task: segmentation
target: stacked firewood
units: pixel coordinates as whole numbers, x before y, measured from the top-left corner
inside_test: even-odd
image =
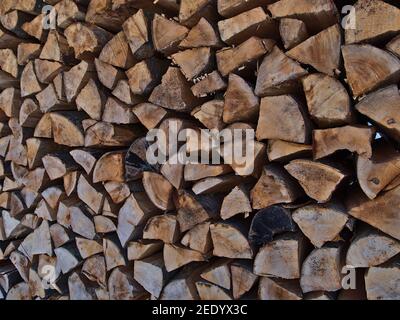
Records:
[[[0,0],[0,299],[298,299],[400,299],[400,154],[397,149],[400,138],[400,5],[395,1],[367,0],[352,1],[310,0]],[[151,143],[145,137],[152,128],[167,132],[174,127],[177,134],[185,129],[255,129],[253,169],[250,173],[237,163],[150,163],[145,155]],[[355,4],[342,16],[342,5]]]

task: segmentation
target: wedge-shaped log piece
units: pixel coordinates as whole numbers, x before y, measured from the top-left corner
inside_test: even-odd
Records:
[[[52,29],[49,33],[47,40],[42,49],[39,57],[40,59],[49,60],[55,61],[61,63],[65,63],[67,64],[73,62],[73,51],[71,47],[69,47],[67,40],[63,35]],[[71,3],[72,1],[67,0]]]
[[[63,74],[65,93],[68,102],[73,101],[81,91],[83,87],[85,87],[90,77],[90,71],[93,71],[93,66],[85,61],[81,61],[81,62],[73,67],[68,71]]]
[[[41,254],[46,254],[50,256],[54,255],[53,254],[53,251],[50,234],[49,226],[48,221],[44,220],[38,228],[34,230],[33,235],[33,240],[31,252],[32,255]]]
[[[248,241],[240,229],[241,228],[229,223],[218,223],[210,225],[211,236],[213,243],[213,254],[214,256],[230,258],[239,259],[252,259],[253,255],[253,251]]]
[[[112,37],[112,34],[101,28],[95,25],[91,25],[80,23],[79,22],[70,25],[66,30],[65,28],[64,34],[67,39],[69,46],[74,49],[75,57],[78,59],[82,59],[89,58],[95,56],[99,54],[101,50]]]
[[[400,57],[400,36],[398,36],[394,38],[386,45],[386,49],[394,54],[399,57]]]
[[[166,271],[163,258],[162,253],[160,253],[147,258],[140,260],[136,260],[134,263],[134,278],[141,286],[153,296],[157,298],[159,297],[164,286],[167,282],[170,275]]]
[[[180,6],[179,15],[179,19],[180,23],[188,27],[192,27],[198,23],[199,19],[203,17],[208,19],[211,21],[216,19],[217,13],[216,15],[215,1],[209,0],[182,0]]]
[[[176,245],[168,244],[164,245],[163,253],[164,261],[166,270],[169,272],[173,271],[183,266],[195,261],[199,262],[205,260],[204,256],[199,252],[182,247]]]
[[[129,261],[135,260],[139,260],[144,259],[151,256],[161,250],[164,244],[160,241],[155,241],[157,242],[142,240],[140,241],[130,242],[128,243],[127,252],[127,256]]]
[[[369,268],[365,275],[365,284],[367,295],[368,300],[398,300],[400,297],[399,291],[398,284],[400,277],[400,270],[398,266],[389,266],[385,267],[373,267]]]
[[[307,101],[308,110],[313,120],[317,123],[319,127],[330,127],[342,125],[352,122],[354,118],[351,108],[350,98],[344,86],[335,78],[322,74],[312,74],[303,78],[302,81],[303,87]]]
[[[357,158],[357,176],[360,186],[364,192],[370,199],[374,199],[377,195],[397,177],[400,175],[400,154],[391,146],[378,139],[380,144],[374,146],[372,158],[361,156]]]
[[[0,68],[5,72],[11,75],[12,77],[17,78],[19,73],[18,67],[17,58],[14,53],[11,49],[0,49]]]
[[[178,68],[174,67],[170,67],[167,71],[162,78],[162,83],[154,89],[149,99],[149,102],[158,105],[167,109],[170,109],[181,112],[190,111],[199,104],[199,100],[195,97],[191,91],[190,86],[183,75]]]
[[[69,299],[72,300],[95,300],[95,294],[93,289],[84,283],[81,276],[76,272],[73,272],[68,278],[68,283]]]
[[[33,19],[32,20],[27,22],[22,25],[22,30],[23,30],[28,34],[33,37],[39,40],[44,42],[47,36],[48,32],[43,28],[43,24],[46,18],[46,14],[44,13],[40,13],[42,14],[38,15]]]
[[[76,99],[76,106],[81,110],[85,111],[89,115],[91,119],[97,120],[101,120],[102,113],[104,109],[104,106],[106,102],[106,97],[104,93],[100,90],[98,84],[92,79],[90,79],[84,88],[81,90]]]
[[[224,101],[215,99],[207,102],[196,108],[191,112],[192,116],[200,121],[203,125],[209,129],[215,129],[222,130],[225,125],[222,120],[224,105]],[[193,86],[191,91],[196,95],[194,88]]]
[[[194,227],[185,234],[180,242],[185,246],[190,248],[190,249],[198,251],[204,254],[208,253],[212,248],[212,242],[210,232],[210,222],[206,222],[199,224]]]
[[[229,266],[230,260],[228,259],[220,259],[211,264],[202,272],[200,276],[204,279],[212,283],[228,290],[230,290],[231,286],[231,275]]]
[[[36,95],[36,99],[38,100],[41,112],[44,113],[52,111],[63,110],[76,110],[76,106],[66,103],[65,101],[59,100],[55,89],[53,84],[51,82],[45,89]]]
[[[13,49],[13,50],[17,48],[20,44],[24,43],[25,40],[17,37],[3,29],[1,29],[0,32],[0,48],[4,49],[5,48]]]
[[[355,97],[358,97],[370,92],[386,84],[397,83],[400,77],[400,60],[396,57],[388,52],[370,45],[346,45],[342,47],[342,53],[348,82]]]
[[[104,234],[113,232],[117,230],[117,228],[113,220],[112,220],[108,217],[102,215],[98,215],[94,217],[94,221],[96,233],[100,234]]]
[[[152,48],[150,31],[149,18],[143,10],[139,10],[136,14],[133,15],[124,22],[122,26],[124,32],[129,46],[133,55],[135,59],[141,60],[145,59],[149,57],[153,54],[153,48]]]
[[[104,198],[103,194],[96,189],[88,180],[88,177],[83,176],[85,175],[80,175],[77,185],[77,193],[78,197],[90,207],[96,214],[100,213],[100,211],[103,205]]]
[[[26,65],[29,61],[34,60],[34,59],[39,57],[41,50],[41,45],[36,43],[20,43],[18,46],[17,51],[17,55],[18,65]]]
[[[181,51],[172,55],[173,62],[179,66],[182,72],[188,81],[193,79],[206,72],[211,71],[212,65],[212,53],[210,48],[204,47],[200,47],[202,48],[197,48]]]
[[[140,136],[140,132],[137,128],[132,126],[114,125],[109,123],[103,122],[97,122],[86,131],[85,136],[85,147],[129,147],[136,138]]]
[[[50,179],[53,180],[63,177],[66,173],[77,169],[77,165],[69,154],[68,152],[61,151],[54,153],[45,155],[42,160],[43,164]]]
[[[93,183],[109,181],[123,182],[125,173],[124,163],[126,152],[124,151],[116,151],[110,152],[105,154],[99,159],[97,161],[93,171]]]
[[[258,292],[258,296],[260,300],[302,300],[302,292],[297,280],[292,280],[276,279],[265,277],[261,277],[259,284]]]
[[[331,246],[327,246],[319,249],[314,249],[305,260],[302,266],[300,283],[303,293],[314,291],[335,291],[342,288],[341,279],[343,274],[341,274],[343,263],[341,255],[343,250],[341,246],[337,244]]]
[[[344,208],[340,204],[331,203],[333,204],[317,205],[312,204],[296,209],[293,213],[292,217],[303,233],[311,242],[315,247],[321,248],[326,242],[333,241],[337,238],[339,234],[346,224],[349,219]]]
[[[248,235],[249,241],[253,244],[257,246],[261,246],[273,240],[273,236],[287,232],[291,232],[295,231],[295,225],[292,219],[290,211],[280,206],[271,206],[271,207],[258,211],[254,216],[252,221]]]
[[[5,299],[8,300],[32,300],[32,298],[29,286],[26,282],[20,282],[9,289]]]
[[[81,260],[80,257],[79,253],[74,243],[71,243],[55,249],[54,251],[57,258],[57,264],[63,274],[66,274],[77,266],[78,266]]]
[[[375,134],[375,129],[371,127],[359,126],[345,126],[337,128],[318,130],[313,130],[313,147],[314,159],[320,159],[330,155],[339,150],[346,150],[357,153],[360,156],[368,158],[372,157],[372,150],[371,143]]]
[[[252,273],[252,268],[251,264],[246,260],[238,260],[234,262],[230,266],[232,278],[232,290],[234,299],[238,299],[242,297],[245,293],[249,292],[257,281],[258,277]]]
[[[120,267],[116,267],[111,273],[108,279],[109,296],[110,300],[135,300],[143,298],[145,292],[141,286],[134,280],[132,271],[130,268]]]
[[[352,241],[346,255],[346,264],[358,268],[366,268],[378,266],[384,263],[396,255],[400,252],[400,242],[397,241],[375,230],[368,228],[366,228],[358,233]]]
[[[20,125],[24,127],[28,127],[35,128],[42,116],[42,114],[34,100],[27,98],[29,99],[25,99],[21,106],[19,116]]]
[[[41,86],[38,81],[35,73],[34,66],[33,62],[31,60],[25,67],[21,75],[20,83],[21,91],[21,97],[25,97],[39,92],[42,90]]]
[[[103,252],[103,248],[102,244],[98,243],[97,241],[85,239],[85,238],[76,237],[76,244],[80,254],[83,259],[87,259],[87,258]]]
[[[284,203],[291,203],[300,197],[303,193],[297,184],[283,168],[275,164],[271,164],[264,167],[261,177],[251,191],[252,209],[260,209],[268,207],[275,204]]]
[[[222,44],[218,33],[214,27],[206,18],[202,17],[197,24],[190,30],[185,39],[180,42],[179,47],[183,49],[204,47],[221,48]]]
[[[166,55],[169,55],[178,51],[178,46],[180,42],[184,39],[189,31],[187,28],[172,20],[168,20],[168,19],[156,13],[152,22],[152,38],[155,49],[160,52]]]
[[[273,0],[218,0],[218,12],[221,16],[226,17],[231,17],[241,13],[260,6],[264,6],[273,2],[275,1]]]
[[[304,69],[298,63],[287,56],[276,46],[275,46],[270,53],[266,55],[258,71],[257,81],[255,90],[255,94],[261,97],[264,96],[277,95],[295,92],[298,86],[297,80],[309,73]]]
[[[161,240],[165,243],[175,243],[178,239],[179,235],[180,235],[178,222],[175,215],[159,215],[153,217],[149,219],[143,231],[143,239]]]
[[[244,186],[237,186],[225,197],[222,203],[220,216],[224,220],[228,219],[238,214],[242,214],[243,213],[246,218],[252,211],[251,203],[250,202],[248,189]]]
[[[107,192],[111,198],[112,202],[117,204],[122,202],[127,198],[128,198],[131,192],[129,187],[128,184],[127,184],[123,182],[109,181],[104,183],[104,187]]]
[[[210,219],[217,216],[219,209],[219,200],[217,197],[207,196],[197,196],[190,192],[182,189],[178,191],[177,196],[175,200],[175,204],[178,212],[177,217],[179,224],[181,232],[184,232],[192,228],[197,225]]]
[[[119,80],[112,93],[113,95],[121,101],[129,105],[135,105],[142,102],[143,100],[141,96],[137,96],[132,93],[129,86],[128,80],[123,79]]]
[[[256,119],[259,112],[260,105],[259,104],[259,98],[254,95],[253,89],[244,79],[239,76],[234,74],[229,74],[229,80],[228,87],[225,93],[223,120],[226,123],[232,123],[242,121],[253,121]]]
[[[74,1],[70,0],[63,0],[59,2],[54,6],[54,8],[57,13],[57,26],[63,29],[68,27],[71,24],[76,21],[84,21],[85,19],[85,14],[81,9],[78,4],[79,4],[79,0],[77,4]]]
[[[310,156],[312,152],[312,146],[303,144],[299,144],[285,141],[281,140],[269,140],[268,143],[267,153],[269,161],[285,162],[297,158]]]
[[[88,211],[84,206],[72,206],[70,209],[71,229],[76,233],[87,239],[93,240],[96,235],[94,226],[91,215]]]
[[[18,117],[20,110],[20,108],[22,108],[21,104],[22,102],[20,96],[23,93],[16,89],[11,87],[3,90],[0,94],[0,109],[4,111],[5,115],[10,118],[13,117]],[[6,131],[5,133],[3,130],[2,135],[5,135]]]
[[[205,281],[199,281],[197,282],[196,283],[196,287],[199,294],[200,299],[202,300],[206,300],[210,301],[215,300],[222,300],[220,301],[227,300],[232,300],[228,291],[223,289],[220,287]]]
[[[139,120],[148,130],[153,129],[162,121],[167,114],[167,111],[165,110],[161,107],[154,105],[150,103],[143,103],[136,105],[132,110],[133,112]]]
[[[271,52],[275,45],[275,41],[271,40],[272,39],[263,40],[257,37],[252,37],[236,47],[230,48],[224,48],[216,53],[216,57],[218,69],[222,76],[226,76],[237,69],[253,65],[257,62],[257,60],[265,54]]]
[[[54,140],[56,143],[72,147],[78,147],[84,145],[84,136],[81,121],[86,117],[82,114],[77,112],[58,112],[56,113],[52,113],[51,116],[52,128]]]
[[[281,0],[268,6],[268,10],[272,13],[273,18],[294,18],[299,19],[305,22],[308,28],[313,34],[338,22],[339,15],[337,11],[337,8],[334,2],[330,0],[312,0],[314,1],[303,0],[297,1],[295,6],[290,0]]]
[[[281,38],[284,45],[285,49],[290,49],[296,46],[306,40],[309,36],[305,23],[301,20],[289,18],[280,18],[279,29]]]
[[[128,78],[129,87],[133,94],[138,95],[145,95],[150,94],[155,87],[159,84],[163,74],[165,73],[167,66],[165,62],[159,59],[153,57],[149,59],[141,61],[125,72]]]
[[[349,44],[363,42],[376,42],[387,39],[400,31],[400,10],[396,7],[380,0],[372,1],[361,0],[356,3],[354,7],[354,13],[353,14],[356,18],[355,23],[355,27],[345,29],[345,34],[346,44]],[[389,19],[385,17],[391,17]]]
[[[82,269],[81,271],[83,275],[90,280],[95,282],[101,286],[102,287],[106,287],[106,272],[105,261],[104,256],[100,255],[95,255],[85,260],[83,264]]]
[[[193,93],[196,97],[205,97],[205,96],[214,94],[219,91],[226,89],[227,85],[223,79],[221,77],[218,71],[213,71],[212,73],[208,74],[198,82],[194,85],[191,88],[191,89]]]
[[[400,225],[399,212],[396,208],[400,200],[400,186],[386,192],[372,200],[368,199],[360,190],[358,193],[352,193],[347,203],[347,207],[350,215],[358,219],[367,223],[372,226],[397,239],[400,240]]]
[[[118,240],[114,235],[103,238],[103,250],[106,262],[106,267],[108,272],[109,271],[117,267],[125,266],[126,262],[123,251]],[[112,277],[110,276],[109,280]]]
[[[307,195],[316,200],[323,203],[329,201],[333,193],[341,182],[346,176],[346,174],[340,170],[325,164],[308,160],[294,160],[285,166],[285,168],[293,177],[297,179],[300,184],[303,188]]]
[[[252,36],[257,36],[265,38],[276,38],[278,33],[278,23],[270,17],[261,7],[258,7],[242,13],[229,19],[219,21],[218,26],[221,38],[224,42],[230,45],[237,45],[245,41]]]
[[[278,139],[298,143],[307,143],[310,139],[310,132],[311,124],[302,105],[291,96],[283,95],[284,96],[266,97],[261,100],[260,111],[256,135],[258,140],[267,139]]]
[[[232,174],[225,175],[216,177],[208,177],[201,180],[197,182],[193,185],[192,190],[196,195],[202,195],[216,193],[221,193],[230,191],[233,187],[240,183],[244,181],[243,177]]]
[[[117,84],[120,80],[124,78],[123,72],[120,70],[111,65],[96,58],[95,59],[95,65],[99,81],[107,88],[111,90],[114,89]]]
[[[305,253],[306,245],[304,238],[301,234],[288,234],[277,238],[273,241],[268,243],[261,248],[257,254],[254,261],[254,274],[264,276],[268,276],[277,277],[285,279],[296,279],[300,278],[300,271]]]
[[[121,68],[126,69],[132,66],[135,62],[134,58],[130,49],[125,35],[123,31],[118,32],[104,47],[99,55],[99,59],[113,66]]]
[[[307,64],[312,66],[317,70],[328,75],[333,76],[339,71],[341,55],[341,45],[342,41],[341,36],[341,31],[339,25],[335,25],[327,29],[308,39],[286,53],[290,57],[298,61],[303,64]]]
[[[143,172],[143,185],[147,194],[155,206],[162,210],[167,210],[172,208],[172,200],[171,195],[172,197],[173,186],[161,175],[156,173],[150,172]]]
[[[392,138],[399,142],[400,140],[400,120],[399,116],[400,108],[400,94],[397,85],[392,85],[374,92],[368,95],[356,105],[357,112],[358,111],[372,120],[386,132]],[[379,104],[379,108],[375,107]]]

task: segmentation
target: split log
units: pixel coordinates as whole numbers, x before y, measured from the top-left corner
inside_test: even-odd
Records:
[[[127,252],[127,257],[129,261],[134,260],[139,260],[144,259],[151,256],[161,250],[163,245],[161,241],[157,242],[143,241],[143,240],[140,242],[136,241],[138,242],[133,241],[128,243]]]
[[[310,240],[312,244],[318,248],[320,248],[327,242],[335,240],[348,221],[348,217],[344,208],[340,204],[317,205],[311,205],[313,204],[296,209],[293,213],[292,217],[294,222],[298,225],[303,234]]]
[[[252,273],[252,267],[248,264],[246,260],[244,261],[239,261],[231,263],[232,287],[233,299],[239,299],[245,294],[250,291],[257,281],[258,277]]]
[[[85,261],[82,266],[82,273],[90,280],[95,282],[101,286],[102,288],[106,287],[106,272],[105,261],[104,256],[100,255],[95,255],[85,260]]]
[[[104,252],[103,251],[103,245],[96,241],[78,237],[75,238],[75,239],[77,247],[81,257],[84,259],[86,259],[96,254]]]
[[[248,241],[242,232],[236,227],[228,223],[217,223],[210,225],[210,231],[214,249],[213,250],[213,254],[214,256],[230,258],[243,259],[252,259],[253,255],[253,251]]]
[[[358,97],[368,93],[384,85],[398,82],[400,75],[400,60],[393,55],[385,51],[370,45],[346,45],[342,47],[342,53],[348,82],[355,97]]]
[[[32,43],[20,43],[18,46],[17,51],[17,55],[18,65],[25,65],[30,61],[35,59],[38,58],[41,51],[41,46],[40,44]]]
[[[369,228],[360,231],[352,241],[346,255],[346,264],[358,268],[366,268],[378,266],[384,263],[396,255],[400,252],[400,243],[397,241],[381,233]]]
[[[111,273],[108,279],[108,287],[110,288],[109,297],[110,300],[137,300],[144,297],[145,293],[142,287],[134,280],[133,276],[132,271],[127,268],[121,267],[116,267]]]
[[[63,177],[66,173],[78,169],[74,161],[70,155],[66,152],[61,151],[53,154],[49,154],[43,157],[42,161],[47,173],[51,180],[54,180]]]
[[[238,214],[243,213],[246,218],[252,211],[249,194],[247,187],[243,186],[238,186],[233,189],[224,199],[222,203],[221,210],[220,214],[222,219],[225,220],[230,218]]]
[[[76,112],[67,112],[59,111],[61,112],[51,113],[51,123],[53,135],[53,138],[56,143],[72,147],[79,147],[84,145],[84,138],[82,125],[82,121],[85,117],[82,113]]]
[[[285,166],[285,168],[301,185],[308,196],[322,203],[329,201],[333,193],[341,182],[346,176],[345,172],[325,164],[308,160],[294,160]]]
[[[389,145],[385,144],[380,144],[373,149],[372,157],[369,158],[364,156],[357,157],[357,176],[360,186],[366,195],[371,199],[373,199],[395,179],[400,175],[400,160],[398,152]]]
[[[248,68],[253,64],[257,62],[257,60],[267,53],[270,53],[274,47],[275,41],[270,39],[264,40],[256,37],[252,37],[236,47],[230,48],[230,47],[222,49],[216,53],[216,57],[218,69],[222,76],[224,77],[237,70],[241,68],[242,70]]]
[[[274,236],[287,232],[294,232],[296,228],[291,216],[290,210],[287,209],[280,206],[271,206],[271,207],[263,209],[257,212],[254,216],[251,223],[250,229],[248,233],[248,238],[251,243],[256,246],[261,246],[273,240]]]
[[[25,97],[39,92],[43,89],[42,88],[37,79],[34,68],[34,64],[31,60],[25,67],[21,75],[20,85],[21,89],[21,97]]]
[[[291,5],[290,0],[281,0],[272,4],[268,5],[268,9],[272,14],[272,18],[294,18],[302,20],[306,23],[308,29],[313,33],[315,33],[332,25],[337,23],[339,15],[336,6],[334,2],[329,0],[321,0],[313,1],[301,0],[296,3],[296,6]]]
[[[301,20],[289,18],[281,18],[279,24],[279,30],[285,49],[289,50],[306,40],[309,36],[305,23]]]
[[[300,272],[304,257],[306,253],[305,249],[306,249],[304,238],[299,234],[292,235],[284,235],[271,242],[268,243],[261,248],[257,254],[254,261],[254,274],[262,276],[278,277],[285,279],[296,279],[300,278]]]
[[[397,285],[398,280],[400,276],[400,271],[398,266],[390,266],[386,267],[372,267],[367,270],[365,277],[365,284],[367,295],[368,300],[395,300],[399,299],[399,293]]]
[[[379,0],[377,1],[358,1],[354,7],[354,15],[358,18],[355,27],[346,29],[345,36],[346,44],[349,44],[363,42],[375,42],[387,39],[393,35],[400,31],[400,10],[394,6]],[[386,16],[390,16],[392,19],[385,19]],[[377,19],[379,19],[380,23],[376,23]]]
[[[125,35],[123,31],[121,31],[114,36],[104,47],[99,55],[99,59],[113,66],[121,68],[126,69],[132,66],[135,62],[134,58],[130,49]]]
[[[149,219],[143,231],[143,239],[161,240],[165,243],[175,243],[178,239],[180,235],[178,223],[176,216],[170,215],[159,215],[153,217]]]
[[[100,60],[96,58],[95,61],[95,65],[99,81],[107,88],[111,90],[114,89],[118,82],[124,77],[122,71],[107,63]]]
[[[206,254],[212,249],[212,242],[210,232],[210,222],[205,222],[199,224],[195,226],[190,230],[182,237],[181,244],[193,250],[195,250],[201,253]]]
[[[314,291],[335,291],[342,288],[341,280],[342,276],[341,272],[343,263],[341,256],[343,248],[339,245],[334,245],[329,247],[329,246],[318,249],[314,249],[305,260],[302,267],[301,274],[300,283],[303,293]]]
[[[204,261],[205,259],[203,255],[199,252],[182,247],[176,245],[168,244],[164,244],[163,255],[166,271],[170,272],[179,268],[192,262],[199,261]]]
[[[125,266],[126,265],[126,261],[124,256],[122,252],[122,248],[120,247],[118,239],[114,239],[116,238],[112,236],[105,238],[103,238],[103,250],[105,258],[107,271],[109,271],[117,267]],[[111,277],[110,276],[109,281],[111,281]]]
[[[83,61],[71,68],[70,70],[63,73],[63,79],[66,101],[70,102],[74,100],[82,89],[87,83],[90,78],[91,72],[95,71],[94,70],[93,65],[86,62],[87,61]]]
[[[142,103],[135,106],[132,111],[136,116],[139,120],[148,130],[153,129],[166,117],[167,113],[168,112],[161,107],[154,105],[150,103]]]
[[[150,172],[143,172],[143,185],[148,196],[155,206],[162,210],[172,209],[172,197],[171,199],[173,189],[172,185],[161,175],[156,173]]]
[[[96,236],[94,225],[92,219],[92,215],[88,209],[84,206],[79,204],[69,208],[70,212],[70,217],[71,229],[76,233],[87,239],[93,240]]]
[[[166,271],[162,254],[160,253],[141,260],[136,260],[134,263],[134,278],[144,289],[155,297],[158,298],[170,275]]]
[[[276,21],[271,18],[268,14],[266,14],[262,7],[257,7],[228,19],[219,21],[218,24],[219,32],[222,40],[229,45],[237,45],[244,42],[244,41],[253,36],[268,38],[277,38],[278,28]]]
[[[302,300],[302,295],[301,289],[297,280],[290,280],[276,279],[265,277],[261,277],[258,290],[258,295],[260,300]]]
[[[216,285],[225,289],[230,290],[231,288],[231,275],[229,266],[230,260],[228,259],[222,259],[214,262],[201,273],[200,277]]]
[[[101,157],[97,161],[94,167],[93,172],[93,183],[103,182],[106,181],[110,181],[123,182],[125,173],[124,168],[124,161],[126,153],[125,151],[117,151],[113,152],[106,153]]]
[[[194,95],[194,96],[199,98],[214,94],[222,90],[226,89],[227,86],[225,82],[221,77],[218,71],[212,71],[214,72],[208,74],[198,82],[194,85],[191,88],[191,90]]]
[[[267,152],[269,161],[286,162],[296,158],[305,157],[310,156],[312,152],[312,146],[308,145],[293,143],[281,140],[269,140],[268,145]]]
[[[400,187],[395,188],[386,192],[372,200],[368,198],[360,191],[354,193],[351,197],[353,199],[348,199],[347,206],[349,214],[357,219],[361,220],[395,238],[400,240],[400,235],[398,225],[398,212],[395,208],[396,203],[399,201]]]
[[[372,157],[372,150],[371,143],[374,137],[375,128],[356,126],[346,126],[344,127],[320,130],[313,130],[313,147],[314,159],[320,159],[334,153],[339,150],[346,150],[357,153],[360,156],[368,158]]]
[[[350,98],[345,88],[341,83],[341,82],[332,77],[321,74],[312,74],[302,78],[303,88],[306,96],[308,109],[311,117],[317,123],[319,127],[330,127],[342,125],[350,123],[354,121],[354,117],[351,108]]]
[[[275,46],[270,53],[266,55],[258,71],[257,81],[255,91],[256,95],[261,96],[259,97],[274,95],[280,95],[295,92],[298,86],[296,80],[306,75],[309,73],[298,64],[298,63],[287,56],[276,46]]]
[[[400,128],[398,124],[400,122],[397,111],[400,107],[398,102],[399,92],[397,85],[392,85],[376,91],[368,95],[356,105],[356,110],[369,118],[386,132],[391,137],[397,141],[400,141]],[[380,104],[380,108],[373,107],[378,103]]]
[[[218,48],[222,47],[222,43],[220,39],[219,35],[216,29],[206,18],[202,17],[196,25],[190,30],[185,38],[180,42],[179,47],[185,49],[192,48],[207,47]]]
[[[291,203],[303,195],[302,191],[296,183],[285,170],[278,165],[271,164],[264,167],[260,178],[251,191],[252,209],[260,209],[268,207],[275,204],[284,203]]]
[[[199,296],[201,300],[210,300],[208,301],[217,300],[232,300],[232,299],[226,290],[223,289],[218,286],[212,284],[204,281],[200,281],[196,282],[196,287],[199,294]]]

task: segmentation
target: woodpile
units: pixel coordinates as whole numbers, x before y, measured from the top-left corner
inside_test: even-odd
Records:
[[[1,0],[0,5],[0,299],[110,300],[117,299],[202,299],[206,300],[261,299],[265,300],[400,299],[400,92],[400,5],[396,1],[360,0],[354,4],[353,21],[343,28],[342,6],[355,1],[301,0]],[[218,155],[222,163],[173,163],[178,155],[171,152],[172,134],[210,129],[247,129],[255,132],[252,140],[240,140],[255,147],[255,156],[250,165],[226,160],[234,151]],[[145,136],[156,129],[169,134],[162,145],[169,161],[153,164],[146,156],[151,145]],[[207,151],[207,146],[196,144],[195,134],[185,143],[186,150]],[[234,142],[226,140],[221,147],[227,151]]]

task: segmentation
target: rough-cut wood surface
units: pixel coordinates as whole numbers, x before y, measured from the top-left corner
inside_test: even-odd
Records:
[[[179,299],[228,300],[236,299],[303,300],[400,299],[400,153],[400,3],[391,0],[0,0],[0,300],[134,300]],[[155,145],[145,137],[159,128],[167,139],[157,138],[167,162],[155,163],[148,157]],[[195,135],[208,128],[207,138],[221,131],[224,139],[210,147]],[[190,151],[198,151],[198,161],[174,164]],[[255,136],[237,135],[240,146],[227,134],[246,129]],[[179,153],[173,150],[174,134],[189,139],[176,142]],[[243,162],[245,148],[253,146],[255,152]],[[41,8],[51,5],[52,22]],[[344,5],[353,5],[355,10],[345,11]],[[356,281],[356,289],[345,286]],[[342,268],[347,265],[351,272],[346,274]]]

